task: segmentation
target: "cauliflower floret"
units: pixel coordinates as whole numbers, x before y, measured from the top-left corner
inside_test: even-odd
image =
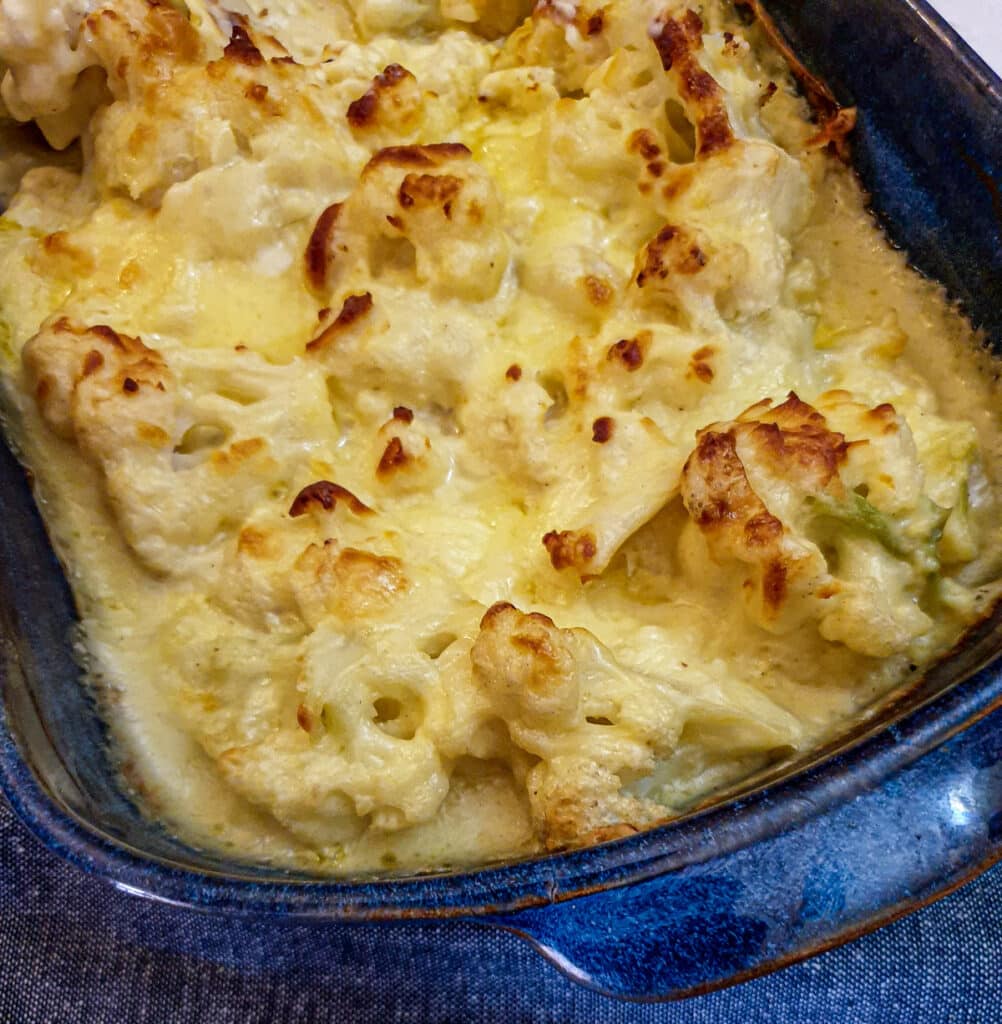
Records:
[[[302,647],[259,632],[241,629],[207,604],[194,601],[182,608],[160,637],[176,668],[164,674],[163,683],[183,721],[235,791],[270,814],[302,840],[321,849],[330,849],[371,827],[391,831],[432,818],[449,790],[449,776],[429,729],[426,697],[435,680],[434,663],[413,647],[413,639],[405,629],[366,639],[347,637],[341,629],[317,628]]]
[[[488,609],[470,653],[474,682],[484,692],[491,712],[503,721],[516,748],[540,760],[524,776],[536,829],[548,848],[615,837],[665,818],[664,806],[624,793],[625,783],[648,772],[673,750],[686,723],[714,723],[721,736],[742,734],[745,749],[768,750],[799,742],[801,732],[795,720],[760,696],[748,702],[743,694],[738,709],[711,686],[683,688],[671,681],[628,671],[587,631],[558,629],[546,615],[523,613],[505,602]]]
[[[675,490],[685,452],[669,441],[651,418],[568,395],[564,374],[539,374],[532,380],[516,365],[499,389],[491,380],[482,384],[488,393],[467,403],[459,420],[463,431],[488,440],[460,461],[465,472],[475,475],[502,473],[524,493],[531,495],[542,544],[526,569],[537,574],[547,559],[554,570],[585,578],[601,575],[623,542],[666,503]]]
[[[814,409],[792,394],[780,407],[763,401],[729,423],[716,423],[699,432],[697,445],[682,473],[682,497],[700,541],[690,531],[687,543],[690,573],[707,573],[700,550],[714,563],[753,570],[740,584],[749,615],[760,627],[784,633],[813,618],[823,636],[869,656],[886,657],[921,643],[934,624],[924,607],[930,580],[941,568],[937,547],[949,510],[936,505],[925,493],[924,474],[907,425],[887,403],[870,409],[842,391],[822,395]]]
[[[312,448],[334,447],[324,380],[319,373],[269,365],[253,353],[243,352],[238,367],[207,350],[178,351],[169,365],[160,352],[107,326],[84,327],[62,316],[49,321],[25,346],[22,357],[29,390],[34,395],[43,418],[55,432],[77,444],[83,455],[102,469],[110,502],[129,545],[149,568],[164,574],[184,573],[201,562],[205,546],[236,527],[253,508],[272,499],[276,487],[284,497],[284,480],[300,471]],[[314,438],[305,447],[301,438]]]
[[[387,66],[374,77],[369,88],[348,106],[346,115],[349,126],[358,137],[400,138],[417,128],[421,119],[424,97],[414,75],[400,64],[394,63]]]
[[[812,201],[808,179],[799,162],[769,142],[738,142],[704,162],[696,175],[683,168],[664,206],[669,222],[638,256],[635,278],[639,300],[684,309],[697,324],[713,325],[721,318],[751,317],[781,304],[791,250],[791,238],[806,222]],[[741,241],[734,241],[735,224],[741,224]]]
[[[531,16],[507,38],[497,63],[499,69],[524,66],[553,68],[559,88],[563,94],[581,89],[589,75],[611,52],[609,38],[605,32],[606,22],[599,5],[592,3],[581,4],[574,0],[544,0],[536,3]]]
[[[542,539],[553,570],[571,570],[585,578],[602,573],[626,539],[665,506],[675,492],[684,455],[649,418],[625,413],[612,416],[598,416],[593,420],[580,465],[567,475],[571,478],[556,487],[546,506],[547,523],[553,527]]]
[[[285,509],[269,508],[249,518],[225,551],[213,597],[227,613],[256,628],[294,634],[303,632],[331,614],[368,616],[388,609],[392,596],[405,590],[408,583],[394,552],[377,556],[371,549],[386,546],[383,523],[373,508],[343,486],[323,478],[303,486]]]
[[[84,0],[65,0],[59,3],[37,3],[30,0],[16,0],[0,7],[0,58],[6,66],[0,86],[0,96],[12,116],[21,121],[36,119],[49,142],[56,148],[65,148],[76,136],[94,108],[94,100],[104,83],[88,74],[86,83],[78,83],[81,73],[96,62],[93,54],[80,38],[81,24],[89,6]]]
[[[551,848],[584,839],[602,825],[626,821],[639,826],[663,816],[663,809],[621,796],[621,772],[650,770],[658,753],[668,752],[683,723],[671,691],[654,683],[638,693],[635,680],[605,657],[595,641],[582,631],[558,630],[547,616],[522,613],[509,604],[498,604],[487,611],[471,653],[475,683],[482,687],[495,714],[506,723],[513,742],[522,750],[542,760],[526,781],[537,829]],[[562,770],[584,766],[595,784],[590,788]]]
[[[306,346],[307,362],[327,372],[336,413],[370,422],[374,415],[384,416],[387,395],[409,411],[425,410],[446,420],[468,395],[472,373],[475,335],[467,328],[469,313],[453,312],[450,306],[429,301],[428,296],[407,288],[382,288],[373,283],[373,291],[346,295],[337,315],[329,314],[319,334]],[[427,482],[440,475],[440,438],[435,439]],[[371,462],[375,472],[393,436],[404,436],[389,434]],[[423,442],[413,435],[410,455],[427,455]],[[394,486],[417,479],[417,475],[400,475]]]
[[[670,436],[668,413],[697,408],[710,395],[727,388],[730,384],[733,359],[727,337],[713,334],[702,335],[651,319],[643,320],[622,318],[612,322],[595,341],[592,351],[595,390],[607,401],[616,400],[661,420]]]
[[[360,270],[366,280],[383,276],[395,277],[405,284],[416,283],[449,295],[479,301],[495,295],[508,264],[508,244],[501,227],[501,203],[492,181],[463,144],[447,143],[431,145],[392,147],[378,151],[363,171],[358,187],[344,203],[330,208],[319,218],[306,252],[309,283],[321,294],[350,280],[354,271]]]
[[[649,32],[658,52],[664,69],[676,89],[678,100],[693,128],[696,159],[703,159],[728,149],[734,143],[734,135],[722,89],[702,65],[697,55],[703,46],[703,22],[696,12],[687,9],[677,18],[672,15],[677,12],[664,11],[650,23]]]
[[[406,407],[396,407],[393,416],[376,432],[372,459],[380,491],[400,495],[419,491],[430,492],[445,481],[451,468],[451,461],[445,442],[424,416],[416,417],[413,411]]]
[[[292,588],[307,624],[316,629],[322,621],[333,614],[347,623],[354,623],[385,612],[408,584],[401,561],[393,556],[378,555],[351,547],[343,548],[333,539],[327,539],[321,544],[312,544],[304,550],[292,568]]]

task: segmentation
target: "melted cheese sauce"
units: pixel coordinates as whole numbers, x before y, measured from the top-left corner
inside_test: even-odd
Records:
[[[124,781],[150,810],[193,843],[322,873],[482,862],[621,835],[672,816],[761,766],[815,747],[950,647],[998,596],[999,396],[967,325],[882,237],[865,212],[862,195],[755,26],[741,28],[727,3],[618,0],[608,4],[393,0],[254,6],[67,3],[0,14],[3,99],[14,118],[36,121],[56,148],[82,138],[83,163],[34,155],[0,224],[0,303],[8,431],[37,476],[39,501],[79,601],[86,665],[113,724]]]

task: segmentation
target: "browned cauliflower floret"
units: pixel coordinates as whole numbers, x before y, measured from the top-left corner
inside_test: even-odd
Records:
[[[293,75],[295,68],[265,62],[244,31],[236,28],[232,42],[218,59],[207,64],[201,40],[182,16],[172,10],[169,24],[175,28],[175,43],[167,34],[136,27],[114,8],[103,8],[87,18],[90,43],[108,72],[109,86],[116,101],[98,111],[92,130],[94,150],[90,173],[105,193],[123,193],[150,206],[159,206],[168,189],[202,171],[250,153],[253,138],[280,113],[291,116],[291,110],[281,103],[282,83]]]
[[[392,416],[376,433],[373,460],[376,479],[382,490],[398,494],[420,491],[432,491],[446,479],[450,468],[450,462],[439,434],[433,439],[430,423],[423,423],[424,416],[416,418],[413,410],[402,406],[396,408]]]
[[[232,617],[258,629],[297,635],[318,627],[324,620],[333,617],[347,627],[358,621],[379,619],[394,610],[395,601],[409,590],[411,583],[392,543],[388,541],[384,521],[375,510],[342,485],[323,479],[302,487],[285,509],[268,508],[249,518],[235,539],[227,544],[212,599]]]
[[[582,631],[559,630],[546,615],[522,613],[509,604],[497,604],[486,613],[471,652],[474,680],[484,691],[495,714],[505,722],[514,745],[541,760],[526,777],[526,786],[537,830],[550,848],[585,841],[592,832],[612,824],[640,825],[664,816],[663,808],[624,795],[621,773],[652,767],[655,751],[667,752],[681,727],[679,707],[654,684],[644,693],[630,687],[625,673],[599,650],[594,640]]]
[[[184,13],[172,5],[128,0],[124,3],[100,6],[85,17],[81,30],[89,47],[107,73],[109,89],[115,98],[140,97],[147,90],[154,91],[172,77],[179,65],[194,64],[204,57],[203,41]]]
[[[569,725],[579,714],[580,693],[573,653],[564,632],[556,629],[552,620],[541,614],[523,614],[510,605],[498,604],[489,610],[483,621],[480,635],[471,654],[475,674],[488,692],[492,705],[506,721],[519,723],[531,728]]]
[[[210,351],[174,353],[170,367],[161,353],[107,326],[85,327],[63,316],[48,321],[24,347],[22,358],[28,386],[46,423],[65,439],[76,443],[82,454],[102,472],[109,500],[129,545],[150,568],[168,574],[183,572],[202,557],[204,547],[238,526],[257,504],[268,501],[274,488],[308,457],[299,439],[312,431],[318,440],[332,434],[322,375],[268,364],[250,352],[241,352],[236,369],[231,364],[222,395],[213,390],[217,356]],[[286,402],[293,396],[294,415],[290,416]]]
[[[248,21],[219,12],[226,36],[208,14],[191,14],[180,4],[127,0],[121,3],[93,5],[89,12],[78,10],[65,26],[73,57],[68,62],[57,44],[46,37],[47,60],[38,64],[52,80],[47,97],[32,85],[22,104],[15,101],[16,117],[35,117],[58,145],[85,134],[85,179],[99,197],[127,196],[152,208],[159,208],[171,188],[211,169],[217,173],[203,184],[217,204],[224,196],[237,216],[258,216],[263,203],[243,203],[215,180],[267,156],[269,165],[255,170],[280,186],[310,187],[303,170],[303,148],[317,150],[332,145],[346,154],[346,168],[318,167],[309,172],[328,189],[342,187],[364,159],[364,148],[355,145],[343,112],[350,99],[337,86],[358,71],[349,58],[338,69],[297,64],[267,32],[255,33]],[[287,223],[307,216],[304,200],[285,187],[276,205],[286,218],[269,211],[268,221]],[[0,58],[19,44],[5,39],[0,15]],[[237,188],[248,193],[262,186],[250,174]],[[316,121],[326,121],[323,141],[316,140]],[[62,78],[85,70],[68,90]]]
[[[799,163],[774,144],[756,141],[739,141],[705,161],[694,175],[690,165],[680,168],[677,177],[667,184],[661,198],[667,222],[638,254],[635,276],[638,300],[685,311],[695,324],[716,323],[720,317],[729,319],[753,316],[774,309],[783,299],[791,250],[791,239],[804,224],[813,201],[808,179]],[[740,240],[735,240],[735,224],[741,224]]]
[[[490,176],[473,160],[470,151],[459,142],[428,145],[392,147],[377,151],[363,171],[358,187],[344,203],[329,208],[320,217],[307,248],[306,265],[309,283],[322,295],[339,286],[350,284],[353,272],[360,270],[365,278],[397,275],[404,284],[421,284],[449,295],[480,301],[495,295],[508,264],[508,243],[500,227],[501,203]]]
[[[172,64],[191,60],[201,55],[201,40],[185,16],[171,5],[130,0],[87,10],[94,5],[77,2],[50,4],[21,3],[7,6],[0,12],[0,57],[7,66],[2,85],[3,100],[12,115],[22,121],[36,119],[52,145],[62,149],[82,132],[95,109],[112,95],[119,96],[139,83],[150,84],[169,77]]]
[[[888,403],[870,409],[842,391],[821,396],[816,409],[793,395],[776,408],[767,400],[747,410],[733,422],[714,424],[699,432],[697,445],[682,473],[682,497],[702,541],[688,546],[691,573],[706,574],[699,550],[720,566],[742,566],[741,590],[751,619],[770,631],[785,632],[808,620],[816,620],[822,636],[864,654],[881,658],[912,649],[932,628],[928,602],[934,601],[941,556],[938,545],[951,510],[937,505],[925,493],[924,472],[906,423]]]
[[[790,596],[804,597],[824,572],[824,561],[819,550],[787,531],[779,518],[770,511],[749,480],[746,463],[754,460],[770,478],[791,479],[790,484],[809,495],[832,491],[840,497],[843,489],[837,470],[846,453],[845,437],[829,430],[823,416],[792,395],[784,404],[773,410],[770,403],[754,407],[730,424],[715,424],[699,432],[697,447],[683,468],[682,493],[687,510],[706,538],[710,551],[722,559],[737,559],[757,569],[753,590],[757,604],[756,613],[763,623],[779,623],[790,606]]]
[[[334,540],[328,539],[321,544],[314,543],[305,549],[292,567],[292,587],[304,619],[313,629],[325,618],[333,614],[349,624],[386,612],[396,597],[407,588],[408,582],[401,563],[397,558],[348,547],[343,548]]]
[[[695,129],[697,158],[705,158],[728,148],[735,140],[723,92],[718,84],[702,66],[695,55],[702,47],[703,24],[697,13],[689,9],[676,19],[667,10],[651,23],[650,32],[666,71],[673,81],[686,111],[690,115]]]
[[[581,3],[576,0],[538,0],[530,17],[507,37],[497,67],[537,66],[553,68],[562,91],[571,92],[582,88],[589,74],[609,56],[610,46],[604,34],[605,19],[601,6],[593,2]]]
[[[25,347],[22,358],[29,385],[45,420],[62,438],[76,439],[87,456],[99,459],[122,443],[140,443],[156,448],[171,444],[176,384],[160,353],[146,346],[141,339],[122,334],[103,324],[86,328],[63,316],[49,321]],[[122,428],[127,424],[132,426],[133,439]]]
[[[628,670],[587,631],[559,629],[545,614],[524,614],[505,602],[488,609],[470,653],[474,682],[484,694],[490,711],[503,722],[519,755],[512,761],[522,772],[537,833],[549,848],[612,838],[666,817],[665,806],[630,794],[627,783],[644,775],[674,750],[685,726],[712,731],[734,749],[759,752],[799,742],[800,734],[796,721],[760,695],[724,698],[716,684],[694,678],[686,685]]]
[[[387,66],[374,78],[369,88],[348,106],[346,115],[350,128],[360,137],[391,135],[398,138],[416,127],[421,118],[423,97],[414,75],[400,64],[393,63]]]

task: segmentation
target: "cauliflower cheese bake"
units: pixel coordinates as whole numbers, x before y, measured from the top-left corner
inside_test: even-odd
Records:
[[[36,495],[80,606],[80,657],[111,728],[123,783],[149,813],[193,844],[318,874],[456,867],[618,838],[681,814],[759,770],[818,748],[949,650],[995,603],[1000,580],[1000,410],[994,371],[965,321],[880,235],[845,159],[853,118],[801,69],[799,86],[757,3],[704,0],[236,0],[21,0],[0,7],[5,210],[0,220],[0,363],[7,434],[34,475]]]

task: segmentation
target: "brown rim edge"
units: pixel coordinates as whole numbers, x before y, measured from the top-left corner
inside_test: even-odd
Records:
[[[786,62],[805,95],[818,120],[819,132],[808,142],[808,146],[829,146],[834,154],[845,163],[850,163],[851,147],[848,137],[856,125],[857,111],[855,107],[843,107],[825,82],[806,67],[764,6],[762,0],[735,0],[735,6],[747,10],[761,27],[769,41]]]

